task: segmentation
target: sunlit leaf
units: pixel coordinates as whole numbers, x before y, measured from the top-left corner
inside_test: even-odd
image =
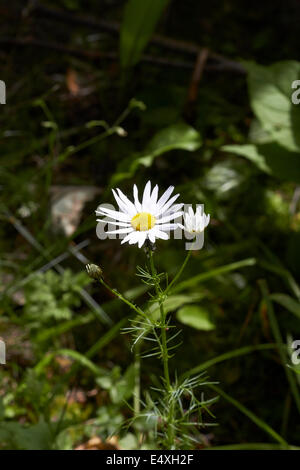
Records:
[[[165,313],[170,313],[168,312],[174,311],[185,304],[195,302],[201,300],[206,295],[203,293],[196,293],[194,294],[192,293],[188,295],[172,295],[167,298],[164,303],[164,309]],[[154,317],[159,315],[159,304],[156,302],[151,304],[149,311]]]
[[[211,321],[209,313],[206,309],[197,305],[187,305],[178,310],[177,315],[177,319],[186,325],[190,326],[199,330],[203,330],[208,331],[213,330],[215,327],[214,323]]]
[[[202,141],[199,133],[192,127],[184,123],[178,123],[161,130],[155,135],[146,147],[144,152],[130,156],[130,157],[122,161],[111,180],[111,185],[114,185],[120,181],[133,176],[137,170],[139,166],[150,167],[156,157],[172,150],[196,151],[201,145]]]
[[[273,175],[282,180],[286,180],[300,182],[300,153],[292,152],[287,150],[274,142],[272,143],[260,144],[256,145],[252,144],[240,145],[227,145],[222,147],[222,150],[242,156],[246,158],[256,165],[260,170]]]
[[[296,80],[300,78],[300,62],[294,61],[281,61],[266,67],[252,62],[245,62],[244,64],[248,72],[248,84],[252,109],[266,131],[272,135],[274,140],[283,147],[291,151],[300,151],[300,107],[294,104],[292,101],[292,83]]]

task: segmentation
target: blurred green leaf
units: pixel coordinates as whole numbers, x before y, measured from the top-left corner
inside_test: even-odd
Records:
[[[134,387],[135,376],[135,372],[134,363],[127,368],[127,369],[123,376],[121,376],[121,372],[119,367],[116,367],[109,373],[104,374],[103,376],[97,377],[96,381],[99,386],[106,390],[108,390],[112,401],[114,404],[121,403],[128,399],[132,395]]]
[[[70,321],[73,314],[72,308],[80,306],[81,300],[79,293],[81,288],[90,282],[84,272],[75,274],[67,268],[62,275],[50,270],[44,273],[37,273],[25,286],[24,290],[26,303],[24,309],[24,315],[30,328],[38,329],[42,326],[49,326],[51,323],[64,320]]]
[[[130,398],[133,392],[134,388],[135,374],[136,374],[134,364],[131,364],[127,369],[124,375],[115,385],[110,391],[111,398],[113,403],[120,403]]]
[[[287,180],[300,183],[300,154],[293,152],[287,150],[281,146],[274,142],[272,143],[260,144],[256,145],[252,144],[240,145],[227,145],[222,147],[222,150],[243,156],[252,162],[261,170],[269,174],[272,174],[282,180]]]
[[[119,445],[121,448],[122,449],[131,450],[138,449],[139,444],[137,438],[134,434],[130,433],[127,433],[126,435],[119,440]]]
[[[300,78],[300,62],[294,61],[281,61],[268,66],[259,65],[253,62],[243,62],[248,72],[248,84],[252,109],[266,131],[270,133],[275,141],[283,147],[290,151],[300,151],[300,107],[292,103],[292,95],[293,91],[292,86],[293,81]]]
[[[179,149],[189,151],[195,151],[200,147],[202,143],[200,135],[194,128],[184,123],[178,123],[161,130],[155,135],[146,147],[144,152],[132,156],[122,161],[111,180],[111,185],[115,185],[119,181],[132,177],[140,166],[150,167],[157,156],[175,149]]]
[[[124,11],[124,15],[121,27],[120,40],[120,58],[122,67],[125,68],[135,65],[139,60],[141,55],[152,35],[155,29],[157,23],[165,8],[169,2],[169,0],[129,0],[126,5]]]
[[[86,357],[82,354],[74,350],[68,349],[59,349],[48,354],[36,365],[34,369],[37,374],[41,374],[51,361],[57,356],[65,356],[69,357],[80,364],[82,366],[86,368],[96,375],[102,375],[104,370],[96,365]]]
[[[178,310],[177,315],[177,319],[186,325],[190,326],[199,330],[203,330],[208,331],[215,329],[215,326],[211,320],[210,316],[208,311],[202,307],[195,305],[187,305]]]
[[[251,173],[244,163],[238,159],[234,159],[228,158],[229,159],[217,163],[208,170],[203,180],[204,187],[215,192],[217,198],[228,199],[241,190],[249,178]]]
[[[188,295],[172,295],[167,298],[164,303],[164,309],[165,313],[168,313],[177,309],[185,304],[195,302],[201,300],[206,295],[203,293],[198,293],[192,294],[192,293]],[[150,313],[155,317],[156,315],[158,318],[160,311],[159,305],[156,301],[155,303],[152,303],[149,309]]]
[[[1,445],[7,445],[7,448],[21,450],[50,450],[52,445],[53,440],[50,427],[41,416],[39,422],[36,424],[26,427],[17,422],[6,422],[0,423],[0,437]]]
[[[222,147],[223,151],[232,153],[243,156],[252,162],[261,170],[268,173],[271,173],[271,169],[266,163],[264,157],[260,154],[256,145],[250,144],[244,145],[226,145]]]

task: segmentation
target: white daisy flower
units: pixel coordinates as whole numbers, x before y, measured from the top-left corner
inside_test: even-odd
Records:
[[[210,215],[205,215],[202,206],[197,206],[195,214],[191,206],[184,214],[184,226],[180,224],[180,227],[187,232],[196,236],[196,234],[203,232],[205,228],[206,228],[210,221]]]
[[[109,223],[122,228],[107,232],[109,234],[127,234],[121,243],[138,244],[140,249],[144,243],[148,238],[153,244],[156,239],[169,239],[168,231],[177,229],[179,224],[170,222],[182,215],[181,209],[184,204],[174,204],[180,194],[170,197],[175,187],[170,186],[158,200],[158,187],[156,184],[151,193],[151,183],[149,180],[144,189],[143,196],[141,202],[139,199],[137,185],[133,186],[133,198],[134,202],[130,201],[119,189],[113,190],[113,194],[119,207],[119,212],[100,206],[96,212],[97,215],[108,217],[113,220],[96,219],[98,222]]]

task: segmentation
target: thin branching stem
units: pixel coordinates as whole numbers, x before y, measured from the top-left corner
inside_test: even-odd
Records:
[[[139,307],[135,305],[127,299],[119,292],[115,289],[111,288],[102,278],[98,280],[104,287],[126,304],[137,313],[140,315],[145,316],[145,314]]]
[[[163,304],[165,298],[165,294],[160,288],[160,278],[157,274],[157,272],[154,264],[153,253],[150,248],[149,251],[150,266],[153,278],[155,281],[155,288],[159,305],[160,311],[161,333],[162,357],[166,387],[167,395],[170,397],[168,398],[170,405],[168,410],[167,423],[167,437],[166,448],[174,449],[175,443],[175,425],[174,420],[175,408],[175,404],[170,381],[169,366],[169,357],[167,340],[166,335],[166,315]]]
[[[172,287],[177,281],[181,275],[190,258],[192,250],[189,250],[186,256],[182,265],[177,273],[171,282],[167,287],[164,292],[165,295],[170,291]]]

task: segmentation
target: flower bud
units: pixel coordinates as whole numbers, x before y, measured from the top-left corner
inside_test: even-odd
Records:
[[[87,264],[86,267],[87,274],[93,279],[96,280],[101,280],[103,276],[102,275],[103,273],[101,269],[98,265],[92,264]]]

